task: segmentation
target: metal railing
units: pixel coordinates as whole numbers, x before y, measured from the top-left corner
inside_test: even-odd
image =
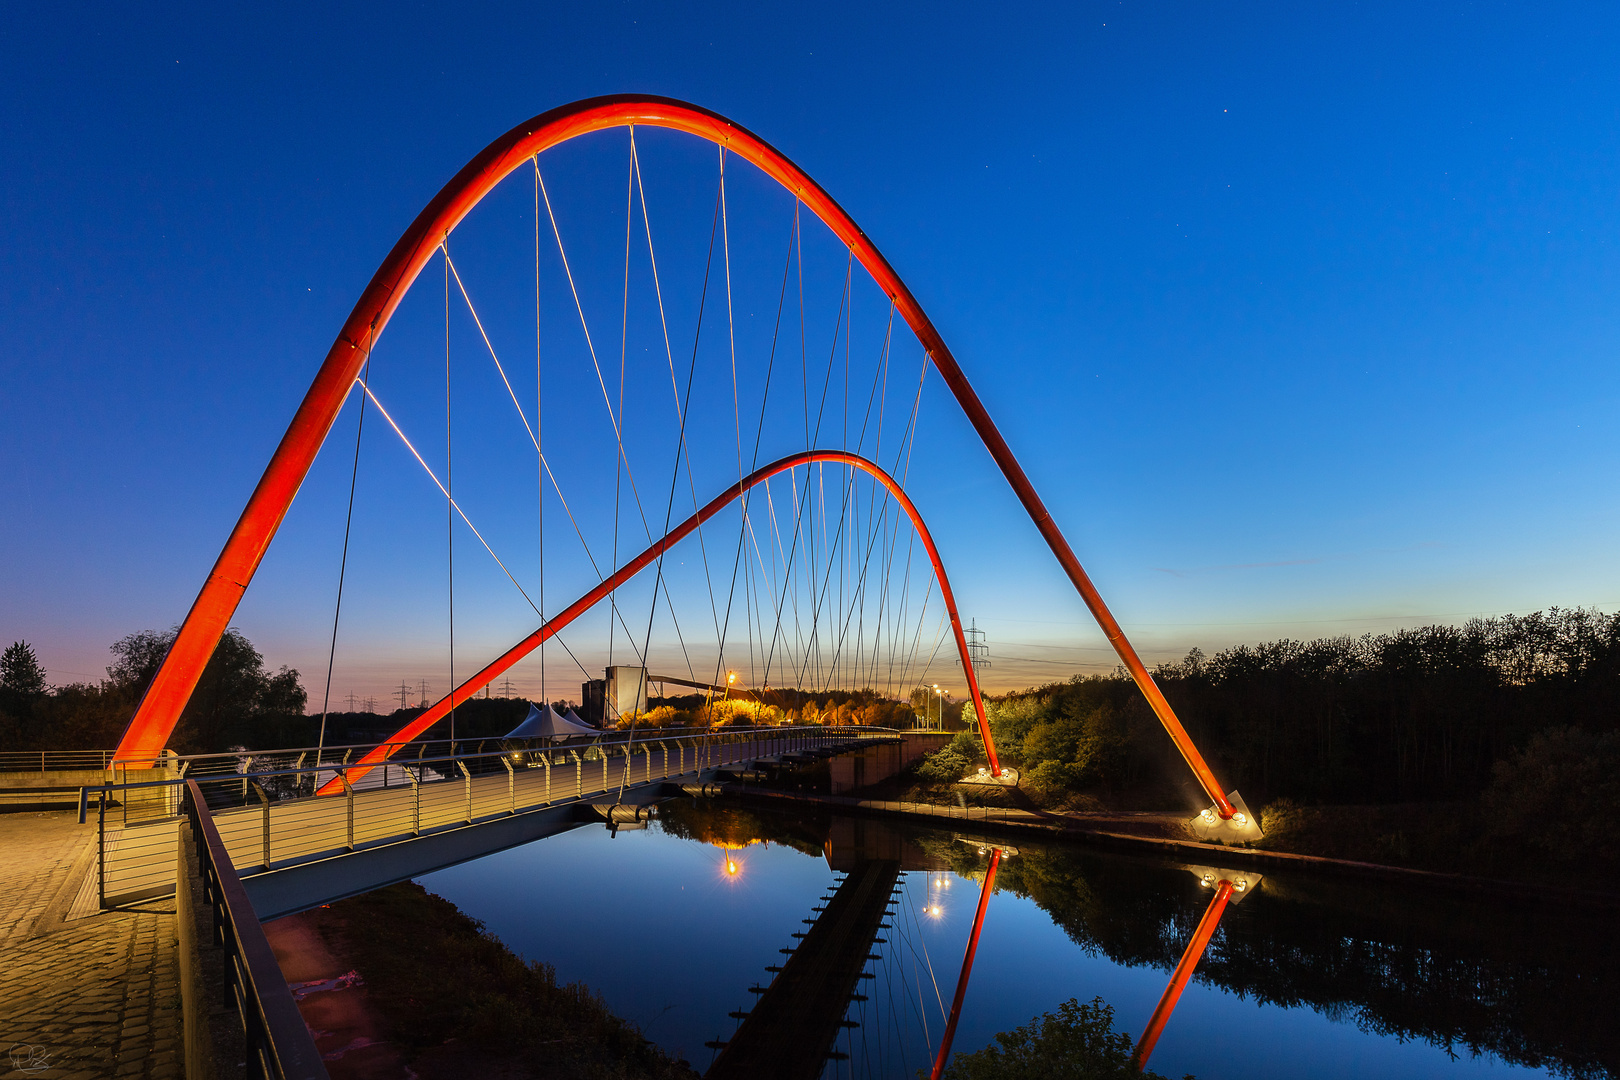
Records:
[[[115,750],[45,750],[41,751],[0,751],[0,772],[41,772],[108,769],[115,759]]]
[[[319,1052],[295,1002],[196,781],[187,781],[182,806],[197,839],[196,847],[205,900],[212,912],[213,941],[224,952],[224,979],[227,1004],[235,1008],[243,1025],[248,1076],[254,1080],[326,1080],[328,1075]]]
[[[885,728],[808,726],[707,732],[692,736],[606,740],[548,748],[508,747],[434,756],[429,751],[449,744],[411,744],[408,752],[350,782],[342,769],[358,748],[329,748],[330,753],[296,750],[182,757],[175,768],[126,770],[123,780],[89,792],[96,802],[103,907],[163,895],[173,888],[174,832],[168,825],[180,811],[182,788],[193,789],[211,814],[234,865],[245,874],[262,873],[486,821],[601,796],[765,758],[896,735]],[[316,798],[315,792],[337,778],[343,793]]]
[[[544,749],[545,739],[511,740],[499,737],[472,739],[371,742],[261,750],[244,749],[181,756],[165,750],[158,758],[109,758],[105,766],[118,772],[122,783],[126,772],[132,774],[155,766],[176,769],[188,776],[212,773],[242,773],[244,761],[271,768],[334,767],[352,764],[380,746],[392,749],[391,759],[444,758],[508,752],[514,749]],[[705,727],[641,727],[633,729],[608,729],[593,737],[572,737],[556,742],[553,747],[582,751],[587,747],[698,738],[715,739],[738,735],[765,738],[796,731],[868,732],[889,737],[898,733],[895,729],[850,725],[844,726],[804,725],[791,727],[731,727],[720,729]],[[142,779],[131,774],[130,780]]]

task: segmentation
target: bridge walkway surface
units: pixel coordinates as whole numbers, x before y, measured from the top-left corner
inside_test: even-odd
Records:
[[[142,903],[122,910],[100,912],[94,888],[95,829],[79,825],[74,812],[0,814],[0,1018],[0,1076],[29,1076],[52,1080],[123,1078],[162,1080],[180,1076],[181,1012],[173,898]]]

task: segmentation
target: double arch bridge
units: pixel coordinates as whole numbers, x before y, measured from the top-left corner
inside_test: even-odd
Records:
[[[625,308],[629,304],[630,197],[641,178],[634,138],[637,127],[668,129],[714,144],[721,150],[716,225],[724,218],[725,164],[729,156],[743,159],[792,195],[796,236],[801,211],[808,211],[831,232],[847,255],[849,270],[858,262],[918,342],[1211,802],[1204,819],[1218,827],[1254,828],[1218,782],[1080,563],[970,383],[966,374],[908,286],[869,238],[829,194],[785,155],[737,123],[704,108],[665,98],[625,95],[589,99],[548,111],[515,127],[478,153],[427,205],[403,234],[354,304],[118,745],[118,758],[132,762],[155,760],[169,739],[218,641],[224,633],[340,412],[357,387],[369,398],[444,492],[448,506],[471,528],[471,521],[449,492],[449,298],[452,275],[521,415],[523,411],[460,273],[449,257],[449,238],[457,227],[501,182],[532,164],[535,186],[536,296],[539,292],[540,195],[544,200],[589,344],[590,335],[573,271],[569,267],[538,159],[548,151],[597,131],[627,129],[631,136],[631,180],[626,194]],[[614,587],[655,563],[661,577],[665,552],[719,508],[757,482],[784,469],[805,468],[807,490],[810,465],[830,463],[877,480],[900,505],[923,540],[943,597],[974,713],[994,772],[1001,772],[975,672],[943,566],[903,483],[860,454],[810,445],[749,475],[742,476],[741,420],[738,440],[739,481],[677,528],[649,538],[652,544],[524,641],[459,685],[389,743],[392,745],[422,732],[509,668],[529,648],[552,636],[580,613],[613,594]],[[376,398],[365,377],[376,342],[416,282],[437,255],[443,262],[446,307],[446,482],[440,481]],[[668,334],[644,184],[639,189],[667,351]],[[682,427],[679,446],[686,448],[686,407],[692,403],[691,374],[683,407],[671,351],[670,371]],[[619,422],[622,419],[623,383],[621,374],[619,419],[613,420],[621,462],[628,471]],[[363,766],[383,760],[392,752],[386,744],[362,759]],[[804,250],[799,246],[800,307],[803,310]],[[730,251],[726,251],[726,302],[730,305]],[[848,385],[845,385],[845,442],[848,430]],[[715,229],[709,238],[712,267]],[[729,245],[729,219],[725,219],[725,242]],[[847,370],[849,331],[844,331]],[[703,296],[710,290],[706,269]],[[676,451],[678,477],[682,450]],[[783,297],[788,295],[784,269]]]

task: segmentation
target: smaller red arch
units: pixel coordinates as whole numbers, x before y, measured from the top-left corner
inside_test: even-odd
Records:
[[[898,482],[876,463],[855,454],[834,450],[812,450],[793,454],[761,467],[737,482],[543,625],[463,683],[344,772],[351,784],[396,753],[402,744],[421,735],[459,703],[467,700],[634,576],[749,489],[775,475],[803,465],[826,463],[846,465],[868,473],[890,492],[907,515],[923,544],[939,583],[993,776],[1002,774],[950,583],[934,542],[918,510]],[[331,794],[341,791],[342,779],[334,777],[316,793]]]

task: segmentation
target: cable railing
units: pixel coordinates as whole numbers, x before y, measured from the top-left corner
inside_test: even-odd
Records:
[[[482,751],[430,754],[436,744],[411,744],[409,756],[395,758],[351,782],[343,767],[359,757],[358,748],[329,748],[333,754],[297,750],[184,757],[174,769],[129,769],[124,780],[91,790],[97,815],[101,903],[108,907],[167,894],[173,887],[174,817],[181,812],[182,789],[193,790],[210,813],[235,868],[250,876],[462,827],[702,774],[710,770],[810,751],[826,751],[897,734],[885,728],[810,726],[737,730],[669,737],[662,728],[642,737],[543,747],[504,746]],[[337,779],[342,794],[316,797],[315,791]]]
[[[245,1042],[247,1075],[254,1080],[326,1080],[328,1074],[308,1026],[301,1015],[196,780],[187,782],[181,804],[193,830],[204,899],[212,913],[213,943],[222,949],[226,998],[241,1020]]]

